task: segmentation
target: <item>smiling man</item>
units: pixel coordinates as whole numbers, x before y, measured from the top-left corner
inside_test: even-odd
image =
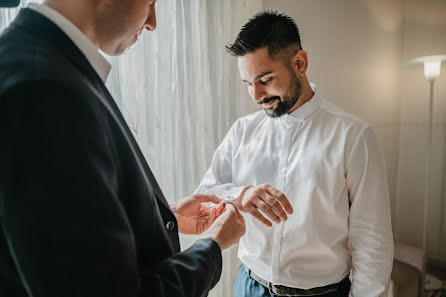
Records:
[[[21,10],[14,22],[0,35],[0,183],[0,297],[130,297],[155,296],[204,297],[219,280],[222,266],[221,250],[235,244],[245,231],[244,219],[230,202],[212,210],[202,202],[221,202],[215,195],[196,195],[168,204],[122,115],[104,84],[111,67],[100,53],[99,49],[110,55],[117,55],[136,42],[143,29],[153,31],[156,27],[155,0],[48,0],[40,5],[32,5]],[[187,250],[180,252],[178,233],[199,234],[207,232]]]
[[[335,106],[319,96],[315,85],[310,83],[306,75],[309,63],[306,51],[302,50],[299,32],[295,22],[287,16],[273,12],[262,12],[253,17],[241,30],[234,43],[227,50],[237,58],[241,79],[246,83],[250,96],[264,109],[236,121],[216,151],[210,168],[195,193],[213,193],[222,198],[230,200],[245,214],[247,233],[240,241],[238,256],[242,263],[233,285],[234,297],[293,296],[316,296],[333,297],[338,296],[371,297],[386,296],[393,259],[393,244],[388,193],[384,160],[373,130],[367,123]]]

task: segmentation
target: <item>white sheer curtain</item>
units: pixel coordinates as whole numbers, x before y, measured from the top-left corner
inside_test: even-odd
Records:
[[[214,150],[220,142],[233,122],[239,117],[254,111],[258,108],[249,98],[245,87],[240,80],[235,59],[226,53],[224,45],[233,41],[240,28],[251,16],[262,8],[262,1],[234,0],[217,1],[201,0],[165,0],[157,2],[157,17],[158,25],[155,32],[145,32],[137,45],[121,57],[108,57],[113,66],[108,80],[107,85],[122,111],[138,142],[167,199],[172,202],[191,194],[198,184],[210,164]],[[220,282],[210,293],[210,297],[224,297],[231,296],[231,286],[238,264],[235,247],[224,252],[223,271]],[[0,17],[0,30],[9,24],[19,9],[1,10]],[[195,239],[191,237],[181,237],[183,249],[188,247]],[[31,2],[43,2],[38,0],[22,1],[22,6]]]
[[[198,185],[209,165],[214,151],[233,122],[238,118],[257,109],[248,96],[245,86],[241,83],[235,59],[225,52],[225,44],[233,41],[238,31],[248,18],[261,9],[263,1],[251,1],[229,0],[221,1],[193,0],[185,1],[167,0],[158,2],[157,7],[158,26],[155,32],[146,32],[138,44],[122,57],[111,58],[112,72],[107,84],[120,106],[168,200],[173,201],[190,194]],[[224,252],[222,277],[219,283],[209,295],[213,297],[224,297],[231,296],[232,281],[239,263],[236,257],[236,247]],[[188,247],[196,238],[181,236],[182,248]]]
[[[173,201],[192,192],[209,165],[214,150],[236,118],[257,108],[249,100],[246,89],[240,82],[235,59],[225,52],[225,44],[232,41],[244,21],[257,10],[259,5],[240,0],[222,1],[191,0],[187,1],[166,0],[157,2],[158,27],[155,32],[145,32],[137,45],[123,56],[109,59],[113,65],[107,85],[116,99],[141,146],[152,169],[157,177],[168,200]],[[257,9],[249,9],[252,4]]]

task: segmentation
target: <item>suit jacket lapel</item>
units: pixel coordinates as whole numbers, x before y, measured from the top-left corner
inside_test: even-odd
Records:
[[[133,135],[116,103],[103,82],[100,79],[98,75],[97,77],[99,81],[97,85],[105,98],[107,98],[107,100],[113,109],[119,120],[121,125],[124,126],[129,139],[131,140],[131,145],[134,147],[136,155],[135,157],[138,158],[148,178],[151,182],[151,186],[153,190],[156,195],[158,202],[159,202],[170,210],[170,207],[163,194],[153,174],[146,161],[144,156],[139,147]]]

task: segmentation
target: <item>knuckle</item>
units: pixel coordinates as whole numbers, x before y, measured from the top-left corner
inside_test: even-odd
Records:
[[[257,208],[253,207],[249,207],[248,212],[253,215],[257,217],[260,216],[262,215],[258,212]]]
[[[254,192],[254,195],[252,195],[248,197],[247,196],[246,202],[249,202],[250,203],[256,199],[256,194],[255,193],[257,192]]]
[[[243,209],[248,209],[250,204],[251,204],[249,200],[248,199],[243,201],[242,201],[241,205]]]
[[[270,207],[277,208],[281,208],[281,205],[277,200],[273,199],[270,204],[272,206]]]
[[[252,215],[258,219],[262,220],[264,219],[263,217],[257,209],[254,209],[251,213]]]
[[[256,196],[261,194],[263,191],[263,189],[262,188],[258,188],[253,191],[253,192]]]
[[[261,204],[259,208],[263,211],[265,212],[270,210],[270,207],[269,206],[265,204]]]

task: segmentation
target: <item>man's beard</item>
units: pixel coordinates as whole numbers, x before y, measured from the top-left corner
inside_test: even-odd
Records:
[[[285,94],[282,98],[277,96],[266,98],[258,102],[259,104],[268,103],[274,100],[278,100],[277,108],[273,109],[264,109],[265,113],[272,118],[276,118],[281,116],[287,113],[296,103],[302,93],[302,85],[292,69],[290,69],[291,80],[290,85]]]

